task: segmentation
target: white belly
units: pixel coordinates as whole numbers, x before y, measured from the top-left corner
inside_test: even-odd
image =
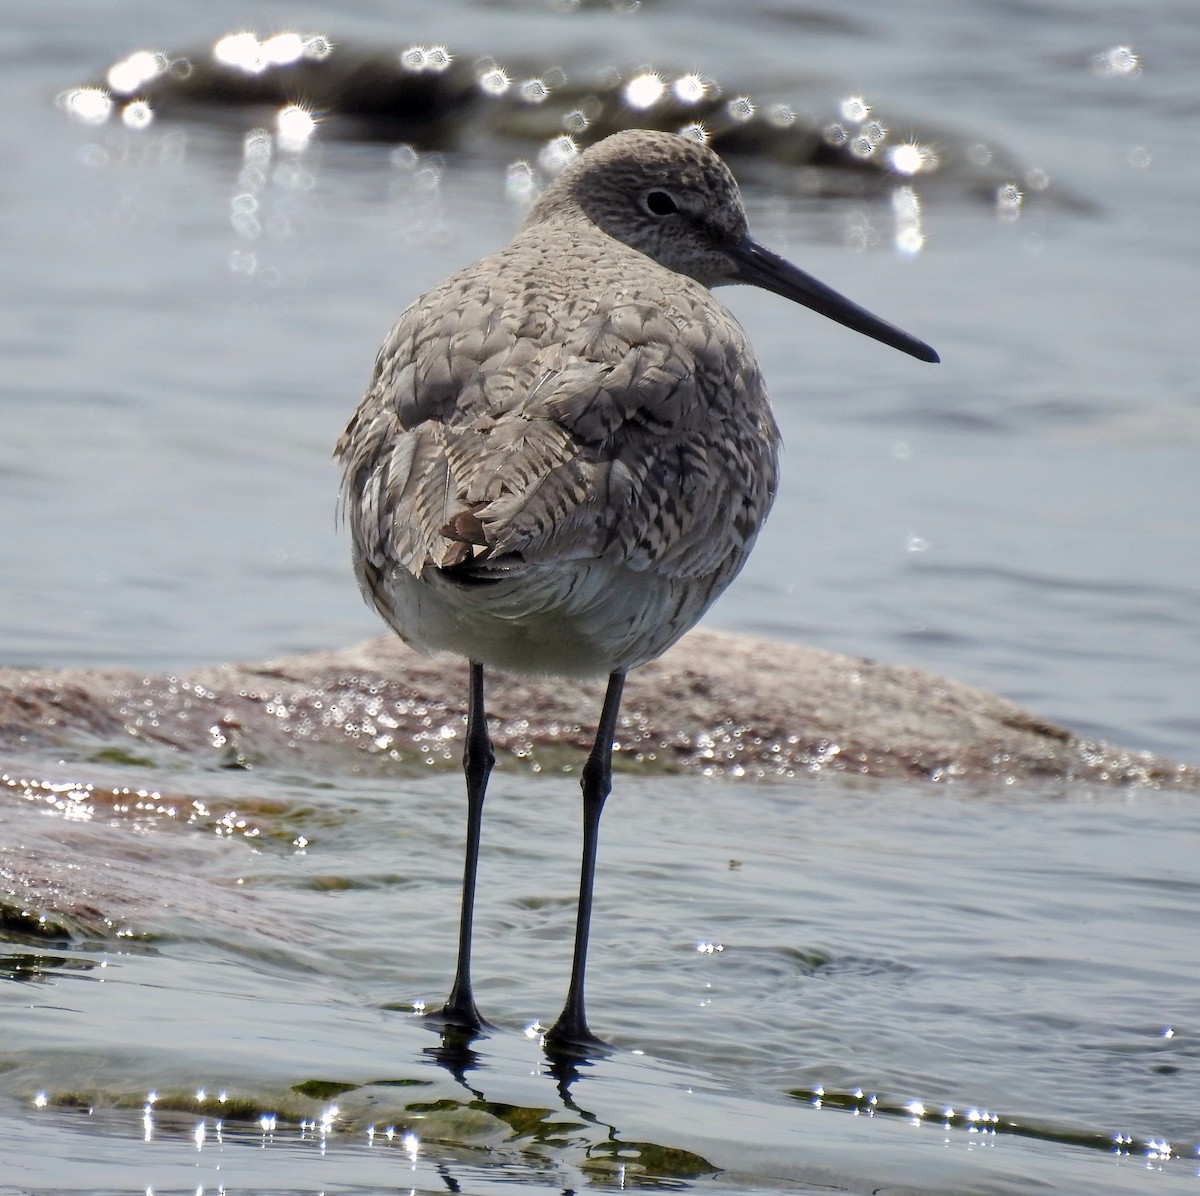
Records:
[[[403,568],[394,568],[381,578],[361,578],[368,596],[394,630],[411,646],[426,651],[444,650],[504,670],[540,674],[601,675],[632,668],[658,656],[695,623],[731,578],[681,579],[595,560],[526,567],[512,579],[464,585],[430,569],[419,579]]]

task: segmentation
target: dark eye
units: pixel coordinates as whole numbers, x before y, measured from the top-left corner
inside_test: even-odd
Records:
[[[643,203],[647,211],[656,216],[667,216],[679,211],[675,200],[668,192],[660,190],[652,190],[645,195]]]

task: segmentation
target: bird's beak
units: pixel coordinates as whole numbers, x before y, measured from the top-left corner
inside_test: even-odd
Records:
[[[926,362],[936,363],[941,359],[932,347],[891,324],[875,316],[745,235],[729,252],[738,273],[731,281],[757,286],[807,307],[845,326]]]

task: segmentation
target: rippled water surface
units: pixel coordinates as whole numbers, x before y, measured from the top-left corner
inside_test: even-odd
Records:
[[[1188,134],[1200,16],[1193,5],[875,6],[724,5],[567,6],[61,3],[10,14],[0,35],[3,247],[0,489],[6,568],[0,578],[0,658],[5,664],[121,664],[155,671],[339,645],[378,630],[356,595],[333,512],[332,443],[359,395],[390,319],[425,286],[507,238],[521,213],[503,185],[516,145],[470,144],[437,159],[328,138],[275,165],[253,195],[259,235],[245,223],[244,123],[158,122],[141,131],[70,123],[53,98],[138,46],[186,49],[231,28],[298,25],[380,48],[428,41],[503,59],[699,69],[740,95],[823,114],[862,94],[889,128],[1011,155],[1023,203],[1015,220],[964,179],[921,186],[923,248],[906,254],[890,197],[817,199],[748,163],[747,203],[760,238],[939,348],[943,365],[922,367],[758,293],[725,293],[758,348],[786,437],[784,491],[749,568],[712,615],[717,625],[925,667],[995,689],[1076,730],[1198,762],[1200,432],[1194,362],[1197,164]],[[706,1191],[1194,1191],[1200,1183],[1200,950],[1195,799],[1156,792],[928,790],[820,777],[768,786],[621,775],[605,819],[591,977],[592,1022],[619,1050],[573,1077],[555,1076],[524,1027],[557,1014],[568,966],[578,834],[575,776],[502,773],[493,784],[481,881],[477,984],[497,1031],[456,1056],[409,1010],[442,997],[452,968],[463,798],[453,773],[369,781],[29,759],[0,762],[11,776],[132,785],[173,795],[126,808],[46,802],[44,789],[5,788],[0,845],[48,859],[66,849],[125,920],[47,939],[0,928],[0,1191],[548,1191],[656,1183]],[[1098,72],[1094,56],[1127,44],[1140,69]]]

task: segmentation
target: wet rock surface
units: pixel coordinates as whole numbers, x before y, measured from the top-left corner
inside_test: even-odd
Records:
[[[655,771],[763,778],[827,771],[891,778],[1008,783],[1035,780],[1200,787],[1197,769],[1078,737],[988,692],[912,669],[859,660],[804,647],[697,629],[662,658],[630,675],[618,736],[617,765]],[[145,675],[131,670],[0,670],[0,748],[25,756],[48,751],[101,759],[178,757],[201,766],[251,767],[385,771],[456,765],[461,752],[467,676],[464,664],[452,657],[421,657],[390,636],[355,646],[257,664],[229,664],[177,675]],[[495,748],[540,769],[579,763],[594,733],[603,683],[512,676],[490,672],[487,697]]]

